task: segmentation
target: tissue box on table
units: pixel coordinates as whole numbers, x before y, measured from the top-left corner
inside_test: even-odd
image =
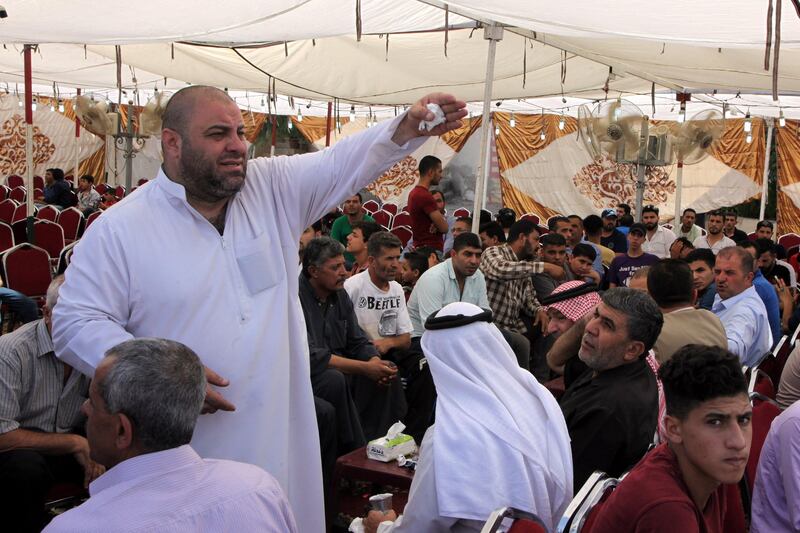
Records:
[[[392,461],[401,455],[408,455],[414,453],[417,447],[413,437],[402,433],[402,430],[406,428],[400,421],[391,426],[386,436],[370,441],[367,446],[367,457],[371,459],[386,462]]]

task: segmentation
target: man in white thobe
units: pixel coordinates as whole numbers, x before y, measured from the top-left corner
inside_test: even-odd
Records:
[[[222,90],[194,85],[173,95],[163,116],[162,147],[165,161],[157,177],[99,218],[76,247],[54,316],[54,343],[57,356],[90,376],[108,348],[133,337],[162,337],[182,342],[196,351],[205,365],[210,385],[226,387],[223,392],[209,385],[203,415],[197,425],[192,444],[201,456],[242,461],[263,467],[281,482],[297,519],[299,532],[324,531],[322,488],[318,438],[311,387],[306,331],[298,299],[297,270],[298,242],[303,230],[421,144],[412,140],[421,135],[438,135],[459,126],[465,104],[441,93],[426,97],[397,119],[338,142],[335,148],[301,156],[257,159],[247,164],[241,111]],[[425,105],[438,102],[447,117],[444,123],[425,133],[419,130],[420,121],[435,118]]]

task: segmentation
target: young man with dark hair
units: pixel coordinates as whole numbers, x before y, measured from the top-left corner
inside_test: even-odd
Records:
[[[45,175],[45,185],[42,196],[35,198],[38,202],[54,205],[62,209],[73,205],[73,195],[70,183],[65,180],[63,169],[57,168],[51,168],[46,170]]]
[[[456,219],[453,225],[452,232],[453,238],[454,238],[463,233],[471,232],[472,221],[472,217],[464,216],[466,217],[460,217]]]
[[[705,249],[711,249],[715,256],[721,249],[735,245],[737,243],[723,234],[723,229],[725,218],[723,211],[716,210],[708,213],[706,217],[706,225],[707,235],[699,237],[693,241],[694,247],[697,249],[707,248]]]
[[[568,216],[567,219],[569,220],[571,229],[571,236],[568,242],[570,248],[574,247],[584,239],[584,235],[583,220],[580,216],[574,214]]]
[[[737,358],[726,350],[716,347],[688,345],[678,351],[659,371],[666,398],[665,432],[667,441],[648,453],[624,479],[597,512],[592,533],[632,533],[645,531],[655,533],[692,532],[722,533],[726,509],[726,485],[737,483],[742,478],[747,463],[752,434],[752,409],[747,392],[747,384]]]
[[[506,207],[499,209],[496,220],[501,226],[508,239],[508,234],[512,225],[517,221],[516,214],[513,209]]]
[[[417,251],[405,253],[401,262],[401,279],[406,301],[408,301],[414,286],[421,275],[429,268],[428,257]]]
[[[565,239],[568,247],[573,237],[573,232],[572,223],[569,218],[562,216],[553,216],[548,221],[548,228],[550,232],[562,235]]]
[[[361,193],[357,193],[344,201],[342,205],[342,209],[343,215],[337,218],[333,223],[330,233],[330,237],[346,246],[348,243],[348,237],[352,231],[353,225],[361,221],[371,222],[375,222],[372,216],[364,211],[363,206]],[[352,253],[345,251],[344,255],[348,264],[352,264],[356,260]]]
[[[647,253],[653,254],[660,259],[669,257],[671,244],[677,239],[675,233],[669,229],[659,225],[659,209],[652,205],[647,205],[642,208],[642,222],[645,226],[647,232],[645,241],[642,245],[642,250]]]
[[[602,265],[609,267],[615,256],[615,253],[601,243],[601,239],[603,227],[603,220],[597,215],[588,215],[582,222],[584,230],[586,241],[594,245],[600,252]]]
[[[541,248],[540,255],[542,261],[551,265],[565,269],[566,253],[566,239],[560,233],[548,233],[541,236],[539,240]],[[547,271],[543,271],[532,276],[534,288],[538,298],[542,298],[547,296],[559,285],[562,278],[556,278]]]
[[[669,252],[669,258],[674,259],[685,259],[688,254],[695,249],[693,243],[685,237],[680,236],[674,241],[670,247]]]
[[[792,279],[788,268],[778,263],[775,243],[771,239],[765,238],[757,238],[755,242],[758,254],[757,259],[757,263],[760,270],[764,277],[773,285],[777,285],[777,280],[780,279],[788,287],[792,286]]]
[[[689,253],[685,260],[688,264],[692,272],[693,280],[693,287],[697,292],[696,306],[702,309],[711,310],[716,294],[716,287],[714,283],[714,275],[715,255],[710,249],[706,248],[696,249]]]
[[[590,319],[581,325],[583,333],[578,356],[590,368],[571,385],[560,401],[572,442],[575,489],[579,489],[594,470],[602,470],[613,476],[618,476],[637,461],[645,452],[655,433],[658,419],[658,391],[655,375],[645,359],[660,333],[663,321],[661,312],[649,295],[627,288],[618,288],[606,291]]]
[[[758,239],[755,242],[748,239],[740,242],[737,246],[747,251],[753,258],[756,263],[752,281],[752,285],[758,295],[761,299],[766,309],[767,315],[772,336],[772,347],[782,338],[782,327],[780,301],[776,292],[776,288],[767,279],[758,267],[758,260],[762,251],[767,254],[767,248],[772,241]],[[761,240],[760,247],[758,241]]]
[[[443,214],[438,207],[435,199],[429,190],[433,186],[438,185],[443,175],[442,161],[434,156],[429,155],[422,158],[419,165],[419,172],[420,178],[418,184],[408,193],[407,208],[411,218],[411,226],[414,243],[416,247],[431,246],[442,252],[444,243],[443,237],[448,231],[448,224]]]
[[[483,249],[484,250],[494,246],[497,246],[506,242],[506,236],[501,226],[496,222],[490,222],[480,226],[479,233]]]
[[[625,235],[617,229],[618,212],[612,208],[607,208],[602,211],[601,216],[603,227],[601,234],[601,244],[610,249],[616,254],[622,254],[626,252],[628,245]]]
[[[696,211],[692,208],[685,208],[680,220],[681,224],[675,228],[675,235],[680,238],[682,237],[686,239],[692,244],[697,238],[702,236],[702,229],[695,224],[696,216]]]
[[[738,243],[748,239],[748,237],[746,233],[736,227],[738,220],[738,216],[736,212],[731,210],[724,213],[724,226],[723,231],[724,235],[738,244]]]
[[[756,238],[765,238],[773,240],[774,236],[774,225],[772,221],[768,220],[760,220],[756,226]],[[784,261],[787,257],[786,249],[780,243],[775,243],[775,249],[777,258]]]
[[[590,281],[599,286],[602,280],[600,275],[594,270],[593,265],[597,257],[597,252],[591,244],[585,242],[581,242],[572,247],[572,252],[568,255],[567,264],[572,279],[577,279],[583,281]]]
[[[94,177],[88,174],[81,177],[78,182],[77,205],[78,209],[86,216],[87,216],[97,209],[101,200],[100,194],[93,188]]]
[[[354,275],[365,271],[368,267],[368,255],[367,243],[372,235],[381,231],[381,227],[376,223],[363,220],[353,224],[351,233],[347,236],[347,243],[345,251],[350,253],[354,259],[351,268],[350,275]]]
[[[648,292],[660,308],[664,317],[664,323],[660,334],[653,348],[657,360],[662,364],[671,358],[678,349],[687,344],[698,344],[727,348],[727,340],[725,330],[718,317],[708,310],[694,308],[697,291],[694,287],[692,272],[685,260],[663,259],[649,268],[647,279]]]
[[[640,223],[635,223],[631,227],[627,237],[628,243],[628,248],[625,253],[617,256],[612,262],[608,272],[607,280],[611,288],[621,286],[627,286],[628,280],[635,271],[644,266],[648,266],[656,263],[658,259],[655,255],[643,252],[642,246],[645,240],[647,232],[646,227]]]
[[[624,216],[631,216],[632,212],[632,209],[630,205],[626,203],[619,203],[616,208],[616,213],[619,220]]]

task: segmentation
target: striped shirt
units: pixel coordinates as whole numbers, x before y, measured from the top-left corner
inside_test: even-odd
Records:
[[[486,278],[487,294],[494,316],[493,320],[500,327],[525,334],[526,328],[519,315],[523,312],[534,317],[539,307],[531,276],[543,272],[544,266],[543,262],[520,261],[508,243],[488,248],[482,254],[480,268]]]
[[[54,356],[52,338],[42,318],[24,325],[13,332],[0,337],[0,435],[21,428],[52,433],[66,433],[81,425],[85,419],[79,409],[88,395],[89,378],[74,370],[64,384],[65,365]]]
[[[188,444],[176,448],[135,456],[114,466],[90,484],[89,491],[91,496],[87,502],[56,517],[45,530],[46,533],[200,532],[263,533],[293,533],[298,530],[285,495],[275,478],[257,466],[226,460],[202,459]]]

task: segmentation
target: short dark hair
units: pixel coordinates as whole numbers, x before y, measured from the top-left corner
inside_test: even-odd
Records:
[[[570,214],[572,215],[568,215],[566,218],[570,220],[574,219],[578,219],[581,223],[582,226],[583,218],[576,214]]]
[[[602,297],[602,302],[607,306],[626,315],[627,323],[628,338],[633,341],[643,342],[644,348],[641,358],[645,357],[656,341],[661,331],[663,324],[663,316],[655,301],[646,293],[626,287],[618,287],[607,290]]]
[[[403,246],[402,243],[398,237],[391,233],[386,231],[380,231],[371,235],[367,242],[367,246],[368,256],[375,257],[379,257],[385,249],[398,249],[402,251]]]
[[[725,210],[724,216],[726,217],[731,216],[735,218],[736,219],[738,219],[738,215],[736,211],[731,209],[726,211]]]
[[[415,270],[418,271],[420,276],[428,269],[428,255],[426,255],[417,251],[407,252],[404,256],[404,260],[409,263],[411,270]]]
[[[499,209],[496,218],[503,228],[510,228],[517,220],[515,211],[513,209],[506,207]]]
[[[354,194],[349,197],[352,198],[352,196],[356,196],[359,198],[359,202],[362,203],[363,203],[363,197],[361,193],[359,192],[358,192]]]
[[[429,191],[431,195],[438,194],[441,196],[443,202],[446,202],[446,197],[443,191],[437,189],[433,189]]]
[[[520,235],[525,235],[526,237],[535,231],[539,235],[540,231],[536,224],[528,220],[519,220],[511,225],[508,236],[508,242],[513,242],[517,240]]]
[[[770,239],[764,237],[755,239],[755,243],[758,256],[760,256],[764,253],[769,252],[774,255],[776,252],[776,246],[774,242]]]
[[[630,205],[626,203],[621,203],[616,206],[623,209],[625,215],[630,215],[632,210]]]
[[[353,223],[351,227],[353,231],[357,229],[361,230],[364,242],[367,243],[373,234],[377,233],[383,230],[381,226],[375,222],[365,221],[367,220],[361,220]]]
[[[688,238],[684,237],[679,237],[673,242],[680,242],[685,248],[689,248],[694,249],[695,247],[693,243]]]
[[[755,242],[747,239],[735,244],[739,247],[745,249],[753,249],[756,253],[757,258],[760,255],[759,248]]]
[[[302,272],[306,277],[310,277],[308,270],[310,266],[319,267],[334,257],[343,256],[345,248],[341,243],[329,237],[318,237],[311,240],[305,247],[302,262]]]
[[[691,208],[686,208],[685,210],[684,208],[682,215],[684,215],[688,212],[691,212],[695,214],[696,215],[697,213],[695,209]]]
[[[572,252],[572,257],[585,257],[592,261],[596,260],[597,254],[595,248],[591,245],[587,243],[579,243],[573,247]]]
[[[506,239],[503,229],[498,222],[489,222],[481,225],[479,229],[479,233],[486,233],[488,237],[492,237],[497,238],[498,242],[505,243]]]
[[[656,214],[657,216],[659,213],[659,208],[653,205],[646,205],[642,207],[641,214],[643,215],[648,212],[651,212]]]
[[[634,223],[634,219],[632,215],[628,214],[626,214],[619,218],[619,226],[628,227],[629,227]]]
[[[715,264],[715,256],[712,250],[705,248],[697,248],[688,254],[685,260],[688,264],[697,261],[702,261],[706,263],[710,268],[713,268]]]
[[[739,358],[727,350],[719,347],[694,344],[690,344],[681,348],[666,362],[659,368],[658,375],[663,385],[666,402],[666,413],[684,421],[691,411],[702,403],[716,398],[748,395],[748,386],[742,370]]]
[[[59,168],[50,168],[45,171],[50,172],[52,172],[51,173],[54,179],[54,180],[59,181],[64,179],[65,175],[63,170]]]
[[[711,211],[707,213],[706,218],[708,218],[712,216],[716,216],[724,218],[727,214],[723,211],[718,209]]]
[[[540,244],[543,246],[566,246],[566,240],[564,236],[560,234],[556,233],[548,233],[540,237]]]
[[[479,215],[479,225],[481,225],[489,223],[493,221],[491,212],[485,209],[481,209]]]
[[[757,223],[756,228],[757,230],[761,228],[762,227],[767,227],[771,229],[772,230],[774,230],[774,225],[771,221],[767,220],[762,220]]]
[[[441,160],[436,157],[431,155],[427,155],[421,159],[418,168],[420,176],[427,174],[431,170],[442,164]]]
[[[80,177],[80,180],[86,180],[89,184],[93,184],[94,182],[94,176],[90,175],[91,174],[87,174]]]
[[[473,222],[473,220],[471,216],[461,216],[463,217],[458,217],[456,220],[456,222],[464,222],[468,223],[471,226]]]
[[[688,265],[685,261],[677,259],[662,259],[650,267],[647,279],[648,292],[660,308],[672,307],[676,305],[692,303],[693,275]]]
[[[442,254],[435,248],[431,246],[422,246],[420,247],[416,247],[414,251],[427,259],[431,254],[436,254],[439,260]]]
[[[469,232],[464,232],[455,237],[453,241],[453,245],[452,250],[458,252],[463,249],[468,247],[482,249],[480,238],[476,234]]]
[[[595,235],[601,232],[603,227],[603,223],[601,217],[595,214],[591,214],[583,219],[583,225],[584,231],[587,236]]]
[[[560,215],[552,217],[548,220],[548,228],[550,232],[555,231],[559,222],[565,222],[571,224],[569,218]]]

